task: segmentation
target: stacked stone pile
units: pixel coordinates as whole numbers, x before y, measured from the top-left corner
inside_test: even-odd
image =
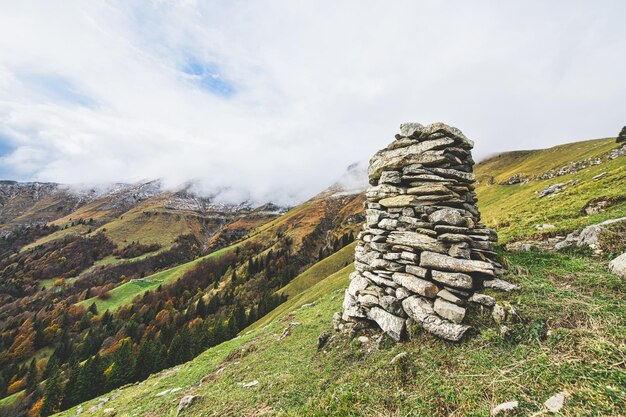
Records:
[[[491,306],[495,304],[494,298],[476,292],[486,286],[493,286],[502,268],[492,247],[498,238],[495,232],[481,224],[474,189],[473,161],[471,155],[473,144],[460,130],[440,123],[425,126],[415,123],[401,124],[400,132],[389,146],[375,154],[370,163],[368,173],[371,186],[367,190],[366,221],[359,236],[355,254],[356,271],[351,276],[350,287],[346,290],[342,318],[344,322],[373,321],[397,341],[403,337],[408,320],[412,320],[434,335],[453,341],[459,341],[469,328],[464,322],[469,301]]]

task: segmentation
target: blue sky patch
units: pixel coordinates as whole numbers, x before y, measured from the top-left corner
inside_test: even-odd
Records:
[[[94,107],[95,101],[82,91],[69,79],[60,75],[51,73],[40,73],[26,72],[18,75],[18,78],[25,84],[31,88],[36,92],[55,102],[76,105],[86,107]]]
[[[7,137],[1,134],[0,135],[0,157],[5,156],[11,153],[16,147]]]
[[[190,58],[182,69],[183,72],[188,75],[203,89],[214,94],[224,97],[231,97],[235,92],[235,88],[233,84],[222,76],[217,65],[211,64],[205,64],[194,58]]]

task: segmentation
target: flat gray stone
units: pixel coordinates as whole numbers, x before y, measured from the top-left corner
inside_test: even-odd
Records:
[[[356,296],[359,292],[363,290],[369,285],[369,281],[358,273],[354,271],[350,276],[350,283],[348,289],[348,293],[353,296]]]
[[[389,208],[394,208],[411,207],[416,205],[420,202],[416,196],[404,195],[398,195],[398,196],[380,199],[379,203],[383,206]]]
[[[430,298],[434,298],[440,290],[436,285],[431,282],[414,276],[409,274],[397,272],[393,274],[393,279],[396,283],[414,293]]]
[[[450,322],[433,315],[426,317],[422,323],[422,327],[427,331],[441,338],[451,341],[459,341],[470,328],[469,326]]]
[[[441,298],[437,297],[434,303],[434,309],[436,313],[442,317],[455,323],[461,323],[465,316],[466,309]]]
[[[472,273],[477,272],[493,276],[495,274],[493,265],[488,262],[455,258],[439,253],[425,251],[421,253],[420,262],[420,266],[450,272]]]
[[[490,410],[492,411],[490,412],[491,416],[496,416],[507,413],[512,412],[513,412],[517,409],[519,405],[518,401],[511,401],[500,404]]]
[[[404,137],[410,137],[415,135],[419,136],[424,128],[424,126],[419,123],[413,122],[405,122],[400,125],[400,135]]]
[[[464,227],[468,224],[464,216],[458,210],[450,208],[445,208],[436,211],[429,215],[429,221],[437,225],[442,224],[459,227]]]
[[[409,146],[395,149],[384,149],[378,152],[371,158],[368,170],[368,174],[370,181],[377,181],[385,170],[395,170],[411,164],[439,164],[446,161],[443,151],[436,151],[452,144],[455,141],[447,137],[439,139],[419,142]]]
[[[414,195],[442,195],[447,196],[456,194],[447,188],[444,184],[437,182],[433,182],[429,183],[425,183],[421,185],[414,187],[408,188],[406,191],[407,194]]]
[[[457,305],[462,306],[465,304],[465,300],[464,300],[457,295],[448,290],[444,288],[437,294],[437,297]]]
[[[387,242],[391,244],[403,245],[424,251],[443,253],[447,253],[447,249],[446,245],[434,238],[420,233],[407,231],[392,231],[387,238]]]
[[[434,270],[432,270],[432,279],[445,285],[458,288],[465,289],[473,289],[473,278],[469,275],[463,273],[453,272],[445,272]]]
[[[474,293],[469,299],[469,301],[483,305],[483,306],[492,307],[496,304],[496,300],[495,298],[488,295],[478,293]]]
[[[405,331],[405,320],[386,311],[378,307],[372,307],[367,313],[367,318],[376,322],[382,330],[395,340],[398,341],[402,339]]]
[[[379,180],[379,184],[400,184],[401,182],[401,173],[397,171],[383,171]]]
[[[507,292],[518,290],[520,289],[520,287],[507,281],[497,278],[493,279],[487,280],[484,281],[484,287],[489,288]]]
[[[406,273],[408,273],[412,275],[414,275],[420,278],[426,278],[427,273],[427,269],[418,266],[412,265],[407,265],[405,268]]]
[[[556,413],[560,412],[563,407],[565,402],[570,395],[568,391],[562,391],[551,397],[543,403],[546,410],[552,413]]]
[[[405,312],[410,318],[420,323],[424,321],[427,317],[435,314],[432,302],[426,300],[418,296],[410,296],[402,301],[402,305]]]

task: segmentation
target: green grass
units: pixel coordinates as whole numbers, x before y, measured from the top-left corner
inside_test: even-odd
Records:
[[[530,415],[540,410],[542,403],[556,392],[567,390],[573,394],[563,409],[563,416],[618,416],[626,407],[625,345],[626,323],[625,282],[607,273],[602,262],[574,255],[533,252],[510,257],[514,272],[507,278],[523,286],[523,291],[498,297],[514,302],[523,320],[514,326],[512,336],[504,341],[486,311],[475,308],[472,324],[480,331],[465,343],[451,344],[418,331],[411,341],[397,344],[385,340],[379,347],[372,336],[366,345],[336,335],[322,352],[317,352],[317,336],[331,330],[331,314],[340,309],[350,267],[329,276],[302,293],[300,301],[290,300],[290,308],[282,310],[281,317],[240,337],[208,350],[192,361],[140,383],[121,389],[119,397],[107,403],[120,416],[175,416],[177,403],[186,394],[200,395],[199,399],[179,416],[245,416],[268,415],[305,416],[486,416],[494,405],[516,399],[521,403],[518,415]],[[399,352],[408,352],[406,367],[391,367],[390,360]],[[285,339],[279,337],[290,322],[300,322]],[[179,392],[155,398],[156,393],[176,387],[183,388]],[[96,400],[84,404],[84,416],[101,415],[87,410]],[[246,389],[239,384],[259,380],[259,386]],[[310,300],[316,303],[310,306],[299,307]],[[60,415],[71,416],[74,409]]]
[[[320,296],[342,286],[347,286],[348,280],[347,275],[354,270],[353,264],[356,242],[353,242],[335,253],[323,259],[299,275],[276,293],[288,295],[288,300],[266,315],[249,326],[245,331],[261,327],[275,319],[282,316],[304,304],[315,302]]]
[[[476,175],[479,180],[484,176],[493,176],[497,182],[505,181],[513,175],[519,173],[523,173],[531,177],[544,173],[550,169],[559,168],[575,161],[580,161],[590,158],[597,157],[606,153],[618,146],[613,138],[598,139],[574,142],[538,150],[505,152],[483,161],[475,168]]]
[[[284,303],[280,305],[275,309],[248,327],[244,332],[264,326],[273,321],[304,305],[314,303],[322,297],[332,291],[342,288],[346,288],[349,282],[348,275],[354,271],[354,266],[350,264],[338,271],[326,277],[308,289],[290,298]]]
[[[24,391],[22,390],[4,398],[0,399],[0,408],[12,404],[18,397],[24,393]]]
[[[147,291],[156,289],[160,285],[165,285],[174,282],[183,276],[185,273],[202,260],[220,256],[230,251],[235,249],[237,245],[232,245],[191,261],[163,271],[147,276],[142,280],[135,280],[129,281],[118,286],[109,291],[110,298],[103,300],[97,297],[92,297],[77,304],[88,308],[91,304],[95,302],[99,312],[103,312],[107,310],[113,311],[124,305],[132,302],[135,297],[141,295]]]
[[[573,393],[563,409],[563,416],[620,416],[626,408],[626,304],[624,280],[608,273],[606,262],[576,254],[534,252],[508,255],[511,266],[508,279],[521,285],[523,290],[509,294],[490,293],[515,305],[522,321],[512,325],[512,335],[504,340],[488,311],[474,306],[470,319],[476,333],[463,344],[448,343],[416,330],[412,340],[398,344],[385,339],[380,345],[374,342],[375,335],[366,332],[371,340],[365,344],[335,334],[324,351],[317,352],[318,335],[331,331],[332,314],[339,310],[353,265],[343,266],[352,259],[353,244],[309,268],[278,292],[290,295],[288,300],[232,340],[210,349],[190,362],[119,390],[119,397],[107,403],[120,416],[177,416],[177,402],[186,394],[200,395],[199,399],[179,416],[485,416],[498,403],[517,399],[520,403],[519,416],[540,412],[543,401],[563,389]],[[487,185],[486,174],[503,181],[519,171],[533,176],[574,161],[600,155],[616,146],[611,139],[577,142],[545,150],[507,153],[478,165],[475,170],[481,182],[477,189],[484,222],[497,228],[503,242],[536,234],[536,224],[551,223],[557,227],[551,233],[564,233],[610,218],[626,216],[626,203],[619,203],[600,214],[588,216],[581,210],[591,198],[626,196],[626,157],[568,175],[514,186]],[[252,232],[251,237],[267,236],[276,228],[293,222],[303,227],[300,215],[310,209],[310,201]],[[148,289],[132,287],[127,283],[111,291],[111,308],[117,308]],[[576,179],[582,181],[554,198],[538,199],[536,193],[547,185]],[[186,264],[152,276],[174,281],[184,273]],[[408,352],[407,366],[395,367],[388,363],[399,352]],[[83,405],[83,416],[100,416],[102,411],[87,411],[98,401],[92,400]],[[279,337],[292,321],[300,323],[286,338]],[[181,391],[155,398],[156,393],[179,386]],[[257,387],[244,388],[241,384],[258,379]],[[598,181],[590,179],[605,170],[608,174]],[[73,416],[74,409],[60,415]]]
[[[354,259],[354,252],[356,245],[355,241],[340,250],[317,263],[299,275],[277,292],[292,297],[301,293],[322,279],[352,263]]]
[[[534,175],[544,172],[546,167],[560,167],[565,163],[556,156],[564,157],[551,149],[542,151],[533,151],[533,158],[522,163],[516,161],[514,153],[504,154],[497,164],[490,160],[476,166],[477,176],[483,178],[477,189],[479,206],[484,222],[498,230],[501,242],[506,242],[517,238],[530,236],[537,233],[536,226],[546,223],[557,226],[549,232],[564,234],[607,219],[626,216],[626,200],[613,205],[607,211],[589,216],[582,209],[592,199],[602,197],[626,197],[626,157],[620,157],[614,160],[573,173],[548,180],[533,180],[526,184],[506,185],[488,185],[484,178],[485,175],[493,175],[504,180],[514,173],[525,172]],[[582,160],[594,150],[600,153],[615,146],[614,141],[600,140],[577,143],[559,147],[561,153],[571,160]],[[537,192],[541,191],[548,185],[567,182],[571,180],[581,180],[579,184],[567,186],[565,191],[553,197],[538,198]],[[591,179],[602,172],[608,173],[599,180]],[[545,165],[554,157],[555,159],[550,166]]]

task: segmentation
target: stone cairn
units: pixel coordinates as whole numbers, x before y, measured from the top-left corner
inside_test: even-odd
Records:
[[[439,123],[423,126],[417,123],[401,124],[400,133],[391,144],[373,156],[368,171],[370,186],[367,191],[366,221],[359,235],[355,255],[356,271],[350,275],[350,284],[346,292],[340,322],[353,325],[361,321],[373,321],[392,338],[399,340],[404,336],[407,324],[416,323],[432,334],[451,341],[459,341],[471,326],[463,324],[468,302],[475,302],[491,307],[495,305],[495,298],[475,292],[486,286],[498,287],[508,283],[497,278],[502,269],[493,248],[497,238],[495,231],[479,223],[480,214],[476,207],[476,199],[471,151],[473,143],[458,129]]]

